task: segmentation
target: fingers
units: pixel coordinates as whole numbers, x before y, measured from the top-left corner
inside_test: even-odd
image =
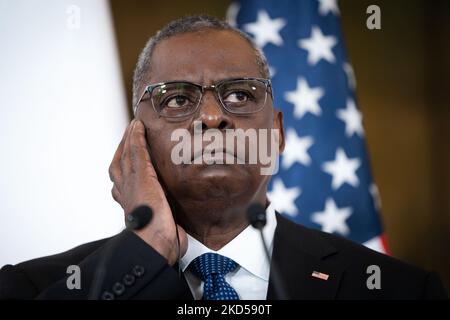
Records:
[[[142,122],[134,119],[129,124],[115,153],[109,169],[109,175],[111,180],[114,184],[113,189],[111,190],[113,198],[118,202],[121,203],[121,193],[123,186],[130,174],[137,174],[138,172],[137,178],[148,176],[147,177],[157,178],[156,173],[152,165],[149,153],[147,148],[147,144],[145,136],[145,128]]]
[[[146,145],[145,132],[145,127],[141,121],[135,119],[130,122],[116,151],[109,169],[109,173],[111,181],[120,183],[120,180],[122,176],[146,167],[151,163]]]
[[[120,166],[122,174],[125,175],[129,174],[130,170],[130,136],[135,125],[136,121],[134,118],[129,125],[127,129],[128,131],[126,134],[121,155],[120,156]]]
[[[113,159],[109,168],[109,172],[110,180],[113,182],[120,183],[121,173],[120,162],[123,151],[126,138],[128,137],[131,126],[134,120],[127,126],[127,127],[115,153]]]
[[[131,165],[137,170],[151,169],[153,174],[153,165],[152,167],[150,156],[147,148],[147,144],[145,136],[145,127],[141,121],[137,120],[131,130],[130,134],[130,138],[129,142]]]
[[[156,174],[152,165],[149,153],[147,148],[147,144],[145,136],[145,128],[142,122],[138,120],[134,120],[134,121],[131,125],[130,131],[125,141],[121,161],[121,167],[123,175],[127,175],[131,173],[143,172],[144,170],[148,170],[148,172],[151,176],[156,177]]]

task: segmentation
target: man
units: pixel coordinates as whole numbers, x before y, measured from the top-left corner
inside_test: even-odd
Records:
[[[230,164],[194,162],[207,148],[203,141],[199,154],[191,149],[187,157],[195,163],[175,162],[173,153],[178,143],[172,134],[178,130],[194,134],[200,130],[200,137],[208,131],[222,134],[238,129],[277,132],[277,139],[269,141],[276,144],[276,152],[282,152],[284,145],[282,113],[273,108],[267,61],[247,36],[223,22],[207,16],[192,16],[172,22],[150,39],[140,56],[134,76],[133,99],[135,118],[128,127],[111,163],[110,174],[113,183],[112,196],[123,207],[126,218],[141,205],[152,207],[153,219],[140,230],[126,230],[114,237],[82,245],[67,252],[22,263],[15,266],[6,265],[0,272],[0,298],[37,299],[247,299],[420,299],[446,298],[445,290],[436,275],[408,265],[338,237],[296,225],[275,212],[266,197],[269,176],[261,174],[262,164],[236,163]],[[249,226],[246,212],[250,205],[255,203],[265,207],[267,218],[264,235],[269,248],[268,259],[258,231]],[[81,278],[80,286],[70,286],[70,278],[66,272],[69,266],[78,266]],[[237,150],[224,149],[218,157],[238,159]],[[379,278],[371,282],[368,267],[377,269]],[[245,142],[245,159],[249,158],[253,141]]]

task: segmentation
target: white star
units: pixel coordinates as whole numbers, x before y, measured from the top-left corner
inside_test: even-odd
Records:
[[[345,236],[349,234],[350,230],[346,222],[346,221],[351,215],[353,211],[351,207],[337,208],[336,204],[332,198],[327,198],[324,211],[320,212],[316,212],[312,214],[311,219],[314,222],[321,225],[322,231],[329,233],[337,232]]]
[[[275,75],[277,70],[275,70],[277,69],[269,65],[269,74],[271,78],[272,76],[272,79]]]
[[[373,199],[375,208],[378,212],[381,208],[381,199],[378,187],[377,186],[375,183],[372,183],[369,188],[369,191]]]
[[[353,68],[351,64],[347,62],[346,61],[343,65],[344,72],[346,73],[348,85],[353,91],[356,87],[356,79],[355,74]]]
[[[347,104],[346,109],[338,109],[336,112],[338,118],[345,122],[346,132],[346,136],[350,137],[355,133],[362,137],[364,133],[362,122],[362,114],[357,108],[354,99],[347,99]]]
[[[245,24],[242,28],[246,31],[253,34],[255,43],[262,49],[267,43],[272,43],[275,45],[280,46],[283,44],[283,40],[279,33],[282,28],[286,25],[285,19],[281,18],[277,18],[272,20],[268,14],[266,10],[259,10],[258,13],[257,21],[252,23]]]
[[[301,193],[301,189],[297,187],[290,188],[286,188],[281,179],[277,177],[273,184],[272,191],[268,192],[268,197],[273,204],[275,209],[282,213],[285,213],[291,216],[295,216],[298,214],[298,210],[295,204],[295,201]]]
[[[332,189],[336,190],[345,183],[347,183],[354,187],[359,186],[359,180],[356,174],[357,169],[361,166],[361,162],[359,158],[355,158],[349,159],[342,148],[338,148],[336,152],[335,159],[334,161],[325,162],[322,166],[322,170],[332,175]]]
[[[237,26],[237,21],[236,23],[238,13],[239,13],[240,8],[240,4],[238,2],[234,2],[229,5],[229,6],[226,13],[226,19],[227,21],[231,26],[236,28]]]
[[[331,12],[336,15],[339,15],[339,9],[337,4],[337,0],[318,0],[319,2],[319,13],[323,16],[327,15],[330,11]]]
[[[320,87],[310,88],[307,82],[304,78],[297,78],[297,87],[295,91],[290,91],[285,93],[285,100],[295,105],[294,116],[299,119],[303,117],[305,113],[309,112],[315,115],[321,115],[321,110],[318,101],[324,94],[324,90]]]
[[[308,51],[308,64],[315,65],[319,60],[323,59],[331,63],[335,63],[335,57],[332,51],[332,47],[337,44],[337,39],[333,36],[324,36],[319,27],[313,26],[310,38],[300,39],[298,42],[299,47],[304,49]]]
[[[311,163],[311,159],[307,151],[313,144],[313,139],[309,136],[303,137],[299,137],[296,132],[294,128],[289,128],[287,133],[285,149],[283,153],[283,161],[282,165],[284,169],[289,169],[292,164],[296,161],[306,166]]]

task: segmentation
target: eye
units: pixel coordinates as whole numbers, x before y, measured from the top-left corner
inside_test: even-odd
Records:
[[[250,96],[246,92],[242,91],[235,91],[225,96],[224,101],[224,102],[231,103],[239,103],[246,102],[249,100]]]
[[[190,103],[190,101],[188,97],[182,95],[178,95],[176,96],[175,96],[166,100],[165,105],[170,108],[179,108],[188,106]]]

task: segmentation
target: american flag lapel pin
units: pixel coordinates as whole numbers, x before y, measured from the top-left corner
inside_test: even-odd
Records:
[[[323,280],[328,280],[329,276],[328,274],[322,273],[317,271],[313,271],[311,275],[313,277]]]

